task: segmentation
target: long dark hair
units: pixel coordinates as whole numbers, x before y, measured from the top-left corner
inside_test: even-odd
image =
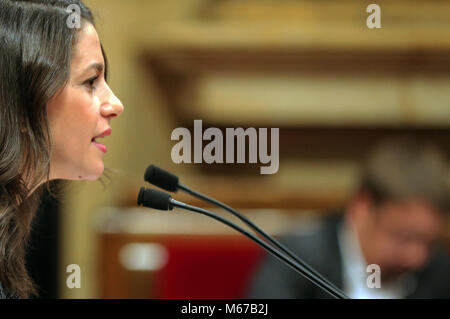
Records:
[[[37,294],[37,288],[28,275],[25,262],[25,253],[28,237],[35,212],[39,204],[42,191],[48,184],[41,181],[49,181],[51,141],[46,112],[47,102],[65,86],[70,76],[70,65],[73,48],[77,40],[78,29],[69,19],[73,18],[73,12],[68,11],[69,4],[77,5],[81,18],[82,25],[87,22],[94,24],[94,19],[90,10],[79,0],[0,0],[0,190],[0,282],[7,293],[22,298],[27,298]]]

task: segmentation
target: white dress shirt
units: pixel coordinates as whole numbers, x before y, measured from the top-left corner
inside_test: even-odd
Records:
[[[401,276],[396,280],[390,283],[385,283],[381,282],[381,288],[370,288],[367,284],[367,277],[373,274],[373,270],[367,273],[367,264],[361,251],[357,235],[350,225],[344,221],[338,231],[338,238],[342,259],[343,283],[344,290],[350,298],[357,299],[396,299],[405,298],[410,291],[414,289],[415,281],[413,276],[409,274],[405,274]]]

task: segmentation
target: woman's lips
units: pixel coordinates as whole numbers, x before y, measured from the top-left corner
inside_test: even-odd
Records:
[[[106,146],[102,144],[97,142],[96,139],[99,138],[105,137],[110,135],[112,131],[111,128],[106,129],[103,133],[98,136],[94,137],[91,142],[99,149],[104,153],[108,152]]]
[[[104,153],[108,152],[107,151],[107,149],[105,145],[99,143],[94,140],[95,141],[92,141],[93,144]]]

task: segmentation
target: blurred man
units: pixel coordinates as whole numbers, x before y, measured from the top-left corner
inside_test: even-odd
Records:
[[[438,242],[445,219],[449,211],[449,190],[447,162],[434,146],[404,139],[400,139],[383,144],[373,150],[369,156],[364,169],[360,186],[343,211],[326,218],[320,225],[309,234],[292,233],[282,238],[282,243],[352,298],[450,298],[450,266],[449,249]],[[328,298],[329,295],[274,258],[267,256],[252,282],[249,298]],[[378,265],[380,280],[379,285],[367,279],[376,273]]]

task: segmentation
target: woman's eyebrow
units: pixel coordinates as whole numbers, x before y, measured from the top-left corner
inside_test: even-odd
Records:
[[[83,74],[87,73],[91,68],[92,70],[92,68],[97,70],[98,72],[102,72],[104,68],[103,64],[96,62],[95,62],[91,64],[83,71]]]

